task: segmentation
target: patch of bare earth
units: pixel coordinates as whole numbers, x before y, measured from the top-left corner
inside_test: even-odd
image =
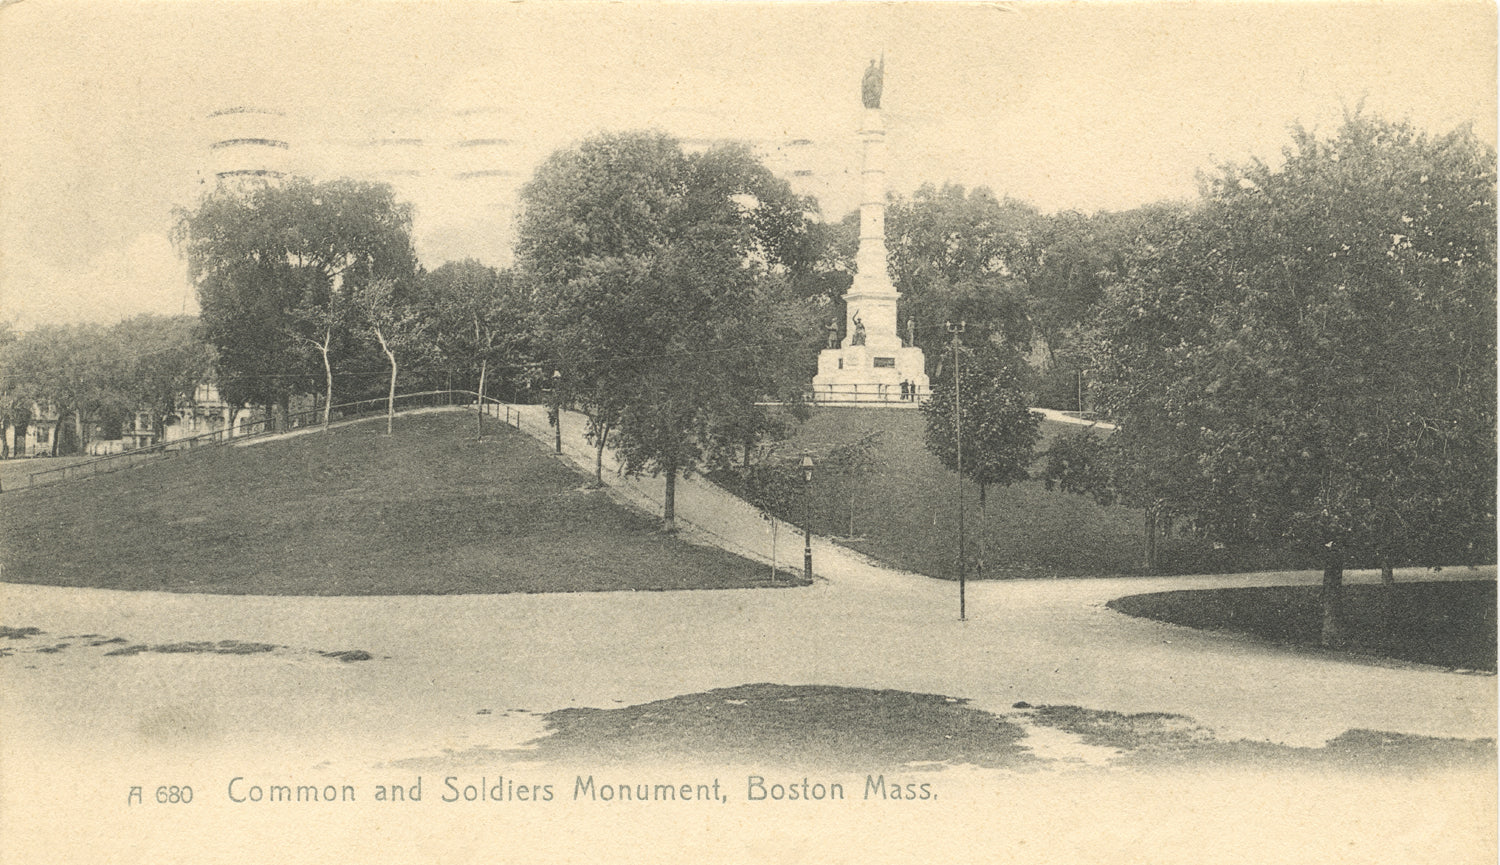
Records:
[[[1283,770],[1321,768],[1349,771],[1408,772],[1492,765],[1496,758],[1495,740],[1449,739],[1350,729],[1320,748],[1294,747],[1271,742],[1221,739],[1189,717],[1165,713],[1128,714],[1069,706],[1018,706],[1014,713],[995,714],[970,707],[965,700],[941,695],[814,685],[794,686],[763,683],[720,689],[615,709],[570,708],[542,715],[548,734],[528,744],[528,750],[491,750],[483,758],[537,761],[558,764],[637,764],[667,761],[859,770],[936,769],[964,765],[1009,770],[1130,768],[1145,769],[1229,765]]]

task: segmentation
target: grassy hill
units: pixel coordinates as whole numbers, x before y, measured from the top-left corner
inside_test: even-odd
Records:
[[[847,545],[899,567],[937,577],[956,578],[958,480],[924,448],[924,418],[918,411],[876,408],[817,407],[808,421],[795,427],[784,446],[791,454],[805,448],[817,453],[879,430],[878,469],[852,487],[826,471],[815,472],[809,511],[815,533],[847,537],[850,505],[853,500],[855,537]],[[1085,497],[1047,490],[1039,480],[989,489],[987,499],[985,576],[998,578],[1108,575],[1139,572],[1144,558],[1144,517],[1140,512],[1124,507],[1101,507]],[[964,489],[971,578],[979,533],[978,487],[966,482]],[[1043,421],[1039,452],[1056,436],[1071,434],[1080,427]],[[795,507],[786,517],[801,524],[801,510]]]
[[[767,585],[770,569],[722,551],[696,546],[656,532],[656,520],[615,502],[526,436],[496,424],[483,443],[474,442],[472,418],[459,412],[399,417],[392,437],[379,420],[247,447],[218,448],[109,475],[0,496],[0,561],[5,581],[53,585],[236,594],[349,595],[432,594],[729,588]]]
[[[808,508],[814,531],[901,568],[940,578],[957,577],[958,478],[925,449],[925,419],[919,411],[886,408],[818,407],[805,423],[791,422],[791,433],[775,447],[794,458],[803,449],[819,455],[875,431],[880,434],[877,470],[852,484],[826,467],[816,470]],[[981,532],[977,484],[963,483],[968,577],[975,578],[981,533],[985,542],[984,578],[1099,576],[1145,573],[1145,514],[1126,506],[1101,507],[1085,496],[1047,490],[1040,480],[989,488],[985,529]],[[1321,566],[1310,552],[1288,545],[1215,545],[1195,536],[1179,533],[1158,540],[1158,574],[1190,574],[1313,569]],[[1058,437],[1075,435],[1083,426],[1043,420],[1036,452],[1041,453]],[[780,516],[801,526],[804,512],[800,501]],[[713,479],[735,492],[739,478],[716,472]],[[854,539],[848,539],[851,501],[854,513]],[[1033,475],[1041,473],[1043,459],[1032,464]],[[1370,561],[1352,565],[1371,568]]]

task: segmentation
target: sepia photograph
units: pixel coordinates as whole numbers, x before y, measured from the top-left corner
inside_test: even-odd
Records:
[[[475,0],[0,0],[0,863],[886,863],[1491,865],[1497,859],[1497,7],[1493,0],[1262,2],[479,2]]]

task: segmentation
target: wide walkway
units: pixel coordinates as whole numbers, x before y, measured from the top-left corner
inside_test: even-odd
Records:
[[[958,622],[958,585],[892,569],[823,538],[812,539],[818,590],[797,592],[839,611],[822,629],[842,636],[835,643],[857,647],[853,654],[830,645],[827,675],[850,674],[868,657],[886,682],[865,684],[963,695],[983,708],[1001,710],[1018,701],[1074,704],[1123,712],[1160,711],[1190,715],[1224,735],[1316,746],[1350,727],[1468,738],[1495,735],[1496,680],[1493,676],[1457,674],[1416,665],[1349,659],[1328,653],[1268,647],[1249,640],[1131,618],[1104,608],[1106,601],[1122,595],[1171,589],[1317,583],[1321,576],[1313,572],[1183,577],[981,582],[967,585],[967,621]],[[683,536],[769,562],[772,540],[771,524],[752,507],[696,476],[677,481],[677,513]],[[664,478],[623,478],[606,452],[604,480],[639,507],[659,515],[665,486]],[[563,413],[563,453],[582,467],[593,467],[594,452],[583,435],[586,423],[581,414]],[[520,406],[522,428],[550,447],[554,441],[542,406]],[[777,543],[777,561],[801,567],[801,536],[783,524]],[[1400,579],[1494,578],[1494,568],[1473,570],[1405,571]],[[1379,581],[1374,572],[1352,572],[1349,583]],[[894,651],[879,651],[882,644],[900,643]]]

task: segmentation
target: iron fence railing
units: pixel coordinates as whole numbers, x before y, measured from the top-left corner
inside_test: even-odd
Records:
[[[479,402],[482,417],[491,417],[501,421],[519,431],[522,429],[520,411],[509,404],[485,396]],[[477,393],[470,391],[459,391],[467,396],[478,397]]]
[[[930,388],[913,385],[905,389],[899,384],[872,384],[828,384],[815,386],[808,394],[808,401],[815,404],[857,404],[920,405],[930,397]]]
[[[311,430],[322,426],[324,409],[319,407],[289,415],[280,424],[273,418],[266,418],[193,436],[176,439],[54,468],[28,473],[25,487],[13,487],[3,490],[23,489],[110,473],[201,449],[238,443],[299,430]],[[395,397],[395,410],[399,412],[432,407],[473,404],[480,399],[478,393],[461,390],[437,390],[400,394]],[[333,406],[329,411],[329,423],[384,415],[387,410],[387,397],[378,397]],[[499,408],[504,408],[503,420],[520,430],[520,414],[499,401],[484,397],[485,415],[502,419]]]
[[[105,474],[203,449],[238,443],[299,430],[314,430],[322,426],[324,409],[320,407],[291,414],[279,422],[274,418],[267,418],[53,468],[27,473],[25,486],[7,485],[0,493]],[[481,417],[496,419],[517,430],[522,431],[522,413],[510,404],[467,390],[433,390],[396,395],[396,411],[456,405],[478,406]],[[810,402],[830,404],[919,404],[928,398],[928,389],[913,389],[903,394],[898,386],[872,385],[828,385],[817,388],[810,396]],[[379,416],[387,412],[387,398],[377,397],[333,406],[329,411],[329,423]]]

